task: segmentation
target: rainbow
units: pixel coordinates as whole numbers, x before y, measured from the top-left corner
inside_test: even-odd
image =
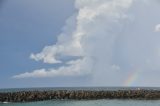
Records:
[[[127,78],[124,82],[123,85],[126,86],[134,86],[136,81],[137,81],[141,72],[142,71],[138,68],[135,69],[130,71],[130,72]]]

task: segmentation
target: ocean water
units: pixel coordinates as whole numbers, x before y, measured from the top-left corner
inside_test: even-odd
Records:
[[[0,104],[0,106],[160,106],[160,101],[158,100],[151,100],[153,101],[147,100],[84,100],[86,101],[82,100],[77,101],[79,100],[54,100],[52,101],[46,101],[38,102],[22,103],[14,103]]]

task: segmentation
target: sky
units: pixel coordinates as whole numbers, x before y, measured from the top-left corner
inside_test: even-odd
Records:
[[[160,87],[160,64],[160,17],[159,11],[160,9],[160,2],[157,0],[100,0],[102,1],[96,0],[46,0],[45,2],[42,0],[1,0],[0,3],[0,88],[10,88],[33,87],[64,87],[93,86],[132,86]]]

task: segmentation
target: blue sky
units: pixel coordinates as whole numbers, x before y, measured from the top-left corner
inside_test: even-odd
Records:
[[[159,12],[160,8],[160,4],[158,0],[149,1],[151,0],[123,0],[119,1],[113,0],[100,0],[102,1],[94,0],[45,0],[45,2],[42,0],[3,0],[0,4],[0,81],[0,88],[25,87],[48,87],[71,86],[160,86],[160,81],[159,77],[160,71],[160,42],[159,44],[160,36],[160,16]]]
[[[42,64],[42,62],[36,62],[32,61],[29,57],[30,53],[40,51],[45,45],[49,45],[54,43],[56,40],[56,36],[60,33],[62,28],[65,23],[66,19],[71,15],[72,15],[75,10],[74,8],[74,4],[73,0],[67,0],[69,1],[65,2],[62,0],[45,0],[45,2],[42,0],[13,0],[15,1],[9,0],[3,0],[5,1],[1,2],[0,13],[0,33],[1,31],[0,38],[0,72],[1,70],[0,79],[0,87],[20,87],[31,86],[36,84],[40,86],[40,84],[34,82],[30,83],[32,81],[19,81],[11,79],[12,75],[42,67],[49,67],[54,66],[56,65],[52,65]],[[50,86],[48,85],[46,84],[46,86]],[[53,83],[51,86],[54,85]]]

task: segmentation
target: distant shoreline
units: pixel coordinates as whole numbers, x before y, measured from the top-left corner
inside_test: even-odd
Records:
[[[8,92],[0,92],[0,103],[17,102],[29,102],[36,101],[53,100],[63,100],[61,99],[70,100],[89,100],[106,99],[128,99],[145,100],[160,100],[160,90],[149,90],[138,88],[135,90],[119,90],[115,91],[107,90],[98,90],[100,91],[92,90],[55,90],[37,91],[26,91]]]

